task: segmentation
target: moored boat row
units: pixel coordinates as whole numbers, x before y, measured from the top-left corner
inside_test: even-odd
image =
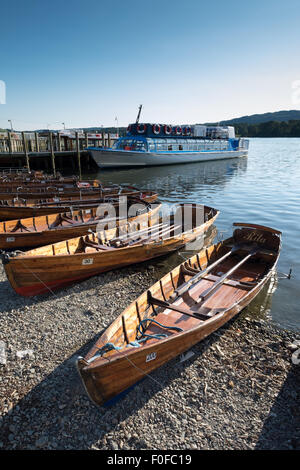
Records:
[[[2,262],[9,282],[16,293],[26,296],[45,294],[110,270],[117,269],[172,253],[205,235],[215,222],[219,214],[218,209],[195,203],[179,204],[169,210],[157,200],[158,194],[154,191],[144,191],[133,187],[99,186],[102,191],[102,197],[95,198],[87,191],[79,198],[71,199],[68,191],[74,187],[71,181],[65,184],[60,198],[56,197],[51,200],[31,199],[24,201],[12,198],[0,203],[0,213],[5,219],[0,225],[0,244]],[[255,298],[275,270],[281,247],[281,232],[272,228],[250,223],[235,223],[232,236],[226,240],[206,246],[165,275],[127,307],[100,336],[87,354],[77,359],[77,368],[88,395],[98,405],[106,404],[171,359],[184,352],[235,316]],[[39,190],[39,183],[34,183]]]
[[[38,198],[31,198],[27,199],[18,197],[8,200],[0,201],[0,221],[11,220],[33,217],[37,217],[43,215],[55,214],[61,212],[65,212],[71,209],[76,210],[94,208],[103,203],[118,201],[120,197],[138,198],[142,201],[150,203],[154,202],[159,195],[153,191],[142,191],[133,187],[118,187],[118,190],[108,187],[106,191],[102,191],[100,196],[85,194],[75,197],[71,197],[64,195],[60,197],[56,197],[44,199]]]
[[[29,296],[35,295],[49,291],[112,269],[118,269],[127,265],[141,262],[170,253],[193,241],[206,231],[212,224],[218,215],[218,211],[209,207],[189,204],[179,206],[175,214],[171,215],[168,220],[157,213],[161,205],[143,214],[126,220],[128,222],[116,225],[113,219],[115,227],[85,236],[78,237],[25,252],[7,253],[3,255],[2,259],[7,276],[12,286],[18,294]],[[92,227],[96,224],[92,221],[84,225],[80,230],[87,232],[87,227]],[[109,219],[105,218],[97,222],[106,227],[109,223]],[[50,237],[49,230],[45,236]]]
[[[0,222],[0,249],[30,248],[66,240],[74,237],[87,234],[89,230],[96,231],[98,226],[100,227],[103,220],[102,227],[108,227],[112,221],[115,226],[124,223],[130,223],[138,216],[141,220],[143,214],[148,217],[149,214],[153,214],[160,208],[161,204],[150,204],[142,199],[134,198],[126,198],[122,203],[122,198],[110,203],[96,203],[94,207],[72,210],[52,214],[35,217]]]

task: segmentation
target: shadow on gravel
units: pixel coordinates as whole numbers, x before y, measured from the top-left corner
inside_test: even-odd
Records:
[[[150,260],[137,264],[96,275],[89,278],[78,281],[62,288],[31,297],[25,297],[17,294],[11,286],[8,280],[0,281],[0,299],[6,299],[2,307],[8,313],[17,308],[21,308],[28,305],[40,304],[56,299],[60,300],[70,296],[77,296],[84,292],[96,287],[101,293],[101,288],[106,286],[107,282],[111,281],[116,282],[120,279],[126,278],[131,274],[142,274],[148,271],[152,273],[157,270],[161,271],[161,267],[165,266],[165,262],[169,256],[172,264],[168,263],[167,266],[172,265],[171,269],[176,266],[172,256],[168,254],[158,258]],[[156,277],[160,278],[160,274]]]
[[[289,372],[287,377],[272,407],[268,417],[265,422],[255,448],[259,450],[264,449],[280,450],[289,449],[300,449],[300,365],[294,365]]]
[[[101,333],[99,333],[88,343],[60,365],[17,403],[0,421],[0,443],[2,443],[2,449],[90,449],[118,427],[128,417],[133,416],[152,398],[182,374],[185,368],[201,356],[219,337],[212,335],[194,348],[195,355],[190,359],[182,364],[176,358],[150,375],[154,380],[148,377],[131,390],[115,404],[109,407],[96,407],[87,396],[75,366],[75,360],[79,355],[83,356],[97,339]],[[132,436],[127,443],[132,448],[136,449],[147,448],[147,444],[143,440]],[[230,326],[231,322],[219,332],[219,336]],[[161,418],[158,412],[156,418],[158,422]],[[202,399],[200,394],[197,406]],[[180,404],[180,396],[176,397]]]

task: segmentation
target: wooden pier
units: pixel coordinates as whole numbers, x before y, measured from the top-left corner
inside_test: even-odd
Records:
[[[82,167],[87,170],[91,169],[94,163],[87,150],[88,146],[93,146],[110,147],[118,137],[114,134],[107,133],[93,134],[74,132],[73,135],[50,131],[41,133],[23,132],[4,132],[0,133],[0,168],[7,167],[13,168],[26,166],[27,170],[36,169],[41,169],[56,174],[57,169],[62,169],[71,168],[73,172],[77,170],[81,177]]]

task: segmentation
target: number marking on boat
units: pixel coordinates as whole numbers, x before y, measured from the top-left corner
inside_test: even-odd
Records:
[[[86,258],[82,260],[82,265],[89,265],[93,264],[93,260],[94,262],[93,258]]]
[[[149,362],[156,359],[156,352],[155,352],[148,354],[146,357],[146,362]]]
[[[7,237],[6,240],[8,242],[14,242],[15,241],[15,237]]]

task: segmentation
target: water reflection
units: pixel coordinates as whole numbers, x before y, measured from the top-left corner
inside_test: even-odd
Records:
[[[145,189],[153,189],[159,192],[160,199],[165,202],[184,201],[195,201],[205,189],[208,184],[211,191],[215,187],[225,186],[233,177],[246,172],[247,166],[247,158],[241,158],[239,159],[231,159],[219,161],[157,167],[140,168],[136,169],[100,171],[92,175],[105,183],[124,184],[135,185]]]
[[[251,313],[251,318],[267,320],[271,320],[272,318],[271,314],[272,306],[273,295],[278,287],[278,276],[276,271],[270,279],[266,284],[258,295],[242,313],[241,315],[248,317]]]

